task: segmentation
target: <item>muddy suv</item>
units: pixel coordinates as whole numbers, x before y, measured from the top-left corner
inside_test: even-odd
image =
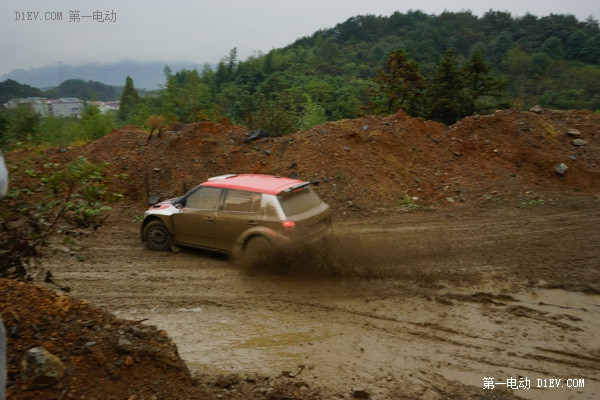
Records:
[[[178,246],[194,247],[241,255],[249,263],[265,252],[275,247],[298,241],[303,243],[317,241],[331,234],[331,208],[312,190],[311,185],[317,185],[318,181],[309,182],[300,180],[267,175],[249,174],[225,175],[211,178],[180,197],[155,204],[145,212],[141,228],[142,239],[149,249],[163,251]]]

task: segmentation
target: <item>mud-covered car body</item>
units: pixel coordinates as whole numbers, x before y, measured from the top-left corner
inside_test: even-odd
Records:
[[[331,231],[331,214],[330,207],[320,199],[310,186],[319,183],[266,175],[249,174],[215,176],[182,196],[155,204],[145,212],[141,228],[142,239],[151,250],[167,250],[175,245],[213,250],[228,253],[243,252],[251,241],[258,243],[257,237],[270,245],[280,245],[296,240],[309,242],[318,240],[329,235]]]

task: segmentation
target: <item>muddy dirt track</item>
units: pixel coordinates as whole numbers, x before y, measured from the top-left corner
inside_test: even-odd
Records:
[[[290,377],[306,395],[318,392],[322,398],[354,398],[368,395],[373,399],[418,398],[422,399],[455,398],[595,399],[600,396],[600,212],[597,200],[571,201],[520,208],[498,205],[439,211],[418,211],[374,219],[336,220],[338,242],[325,262],[322,258],[298,263],[291,275],[244,274],[223,257],[192,250],[161,254],[145,249],[138,239],[138,224],[130,214],[125,222],[110,222],[83,242],[83,247],[74,255],[59,253],[44,262],[63,285],[70,285],[72,296],[88,300],[126,319],[143,320],[167,331],[178,346],[180,355],[201,379],[224,373]],[[226,388],[218,398],[230,398]]]

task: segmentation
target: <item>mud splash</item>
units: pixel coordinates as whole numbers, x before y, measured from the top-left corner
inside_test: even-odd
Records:
[[[479,278],[476,272],[465,269],[460,260],[460,249],[452,246],[444,230],[430,229],[423,234],[423,230],[405,231],[379,229],[375,231],[366,232],[336,233],[328,240],[322,243],[307,245],[298,244],[282,249],[263,263],[260,268],[245,271],[249,276],[268,275],[282,275],[299,279],[304,278],[310,280],[340,278],[392,279],[414,282],[422,286],[434,286],[443,280],[447,282],[476,283]]]

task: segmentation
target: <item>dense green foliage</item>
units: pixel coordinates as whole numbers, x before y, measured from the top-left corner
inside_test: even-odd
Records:
[[[510,107],[527,109],[536,104],[549,108],[600,110],[600,29],[597,21],[591,18],[581,22],[571,15],[552,15],[541,17],[528,14],[517,18],[506,12],[489,11],[479,18],[468,11],[428,15],[418,10],[386,16],[356,16],[330,29],[320,30],[285,47],[254,55],[243,61],[238,60],[235,48],[214,67],[207,65],[201,70],[183,70],[175,72],[165,66],[165,83],[161,89],[138,97],[132,82],[128,76],[119,123],[129,123],[150,129],[158,129],[155,123],[190,122],[228,118],[251,129],[264,128],[277,135],[304,129],[325,121],[359,117],[366,114],[389,114],[401,109],[410,114],[451,124],[465,116]],[[56,121],[41,121],[21,111],[15,115],[0,115],[0,141],[21,140],[41,125],[57,125]],[[70,128],[63,129],[59,135],[68,138],[92,138],[97,136],[81,124],[78,134],[70,134]],[[88,115],[87,119],[100,118],[96,115]]]
[[[96,165],[83,158],[78,158],[65,165],[60,165],[44,159],[40,153],[36,161],[27,159],[18,163],[12,163],[8,159],[8,166],[11,176],[11,186],[7,195],[0,203],[0,240],[3,244],[3,252],[0,258],[0,277],[14,276],[25,278],[31,275],[43,248],[49,246],[51,236],[57,233],[67,234],[74,228],[96,228],[103,223],[105,211],[110,209],[105,203],[121,199],[121,195],[112,192],[107,189],[107,177],[103,171],[105,164]],[[62,244],[67,246],[73,241],[65,235]]]
[[[6,151],[23,143],[34,144],[47,144],[63,146],[79,141],[87,141],[101,138],[117,126],[116,113],[102,114],[96,106],[87,106],[80,118],[74,117],[61,117],[51,116],[43,117],[33,111],[26,105],[21,105],[14,109],[0,109],[0,148]]]

